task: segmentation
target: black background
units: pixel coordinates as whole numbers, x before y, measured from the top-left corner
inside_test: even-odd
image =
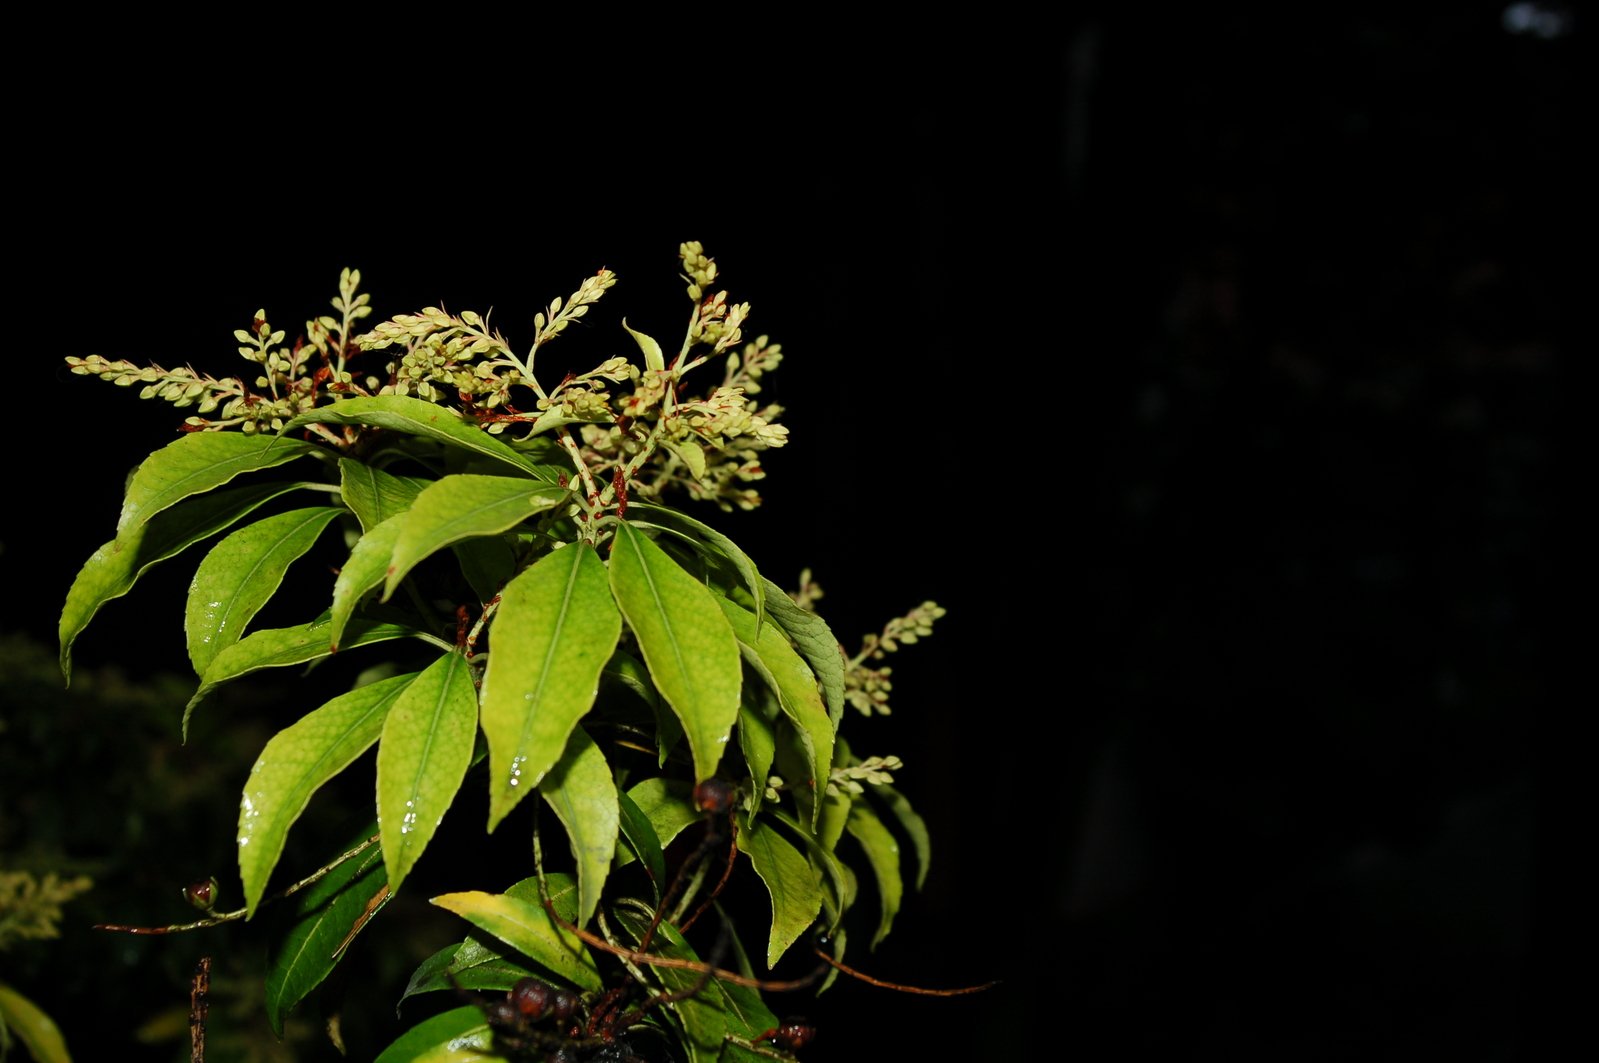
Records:
[[[176,425],[171,410],[65,372],[62,355],[96,353],[232,373],[232,333],[261,305],[281,328],[322,310],[343,265],[359,266],[381,317],[434,303],[485,310],[516,340],[539,307],[603,264],[622,277],[584,341],[597,354],[626,353],[617,317],[664,337],[682,327],[675,247],[699,238],[787,355],[771,394],[790,409],[791,445],[768,461],[767,506],[722,525],[781,583],[809,565],[828,592],[822,609],[846,642],[929,596],[950,609],[933,640],[897,655],[894,716],[848,724],[855,749],[902,756],[901,783],[933,828],[934,872],[877,955],[851,954],[881,976],[933,986],[1004,980],[983,996],[930,1002],[848,984],[812,1006],[823,1034],[806,1059],[860,1059],[890,1052],[976,1059],[1381,1056],[1524,1059],[1559,1010],[1534,958],[1549,946],[1550,703],[1560,627],[1549,618],[1573,323],[1573,50],[1585,26],[1553,39],[1509,32],[1498,7],[1411,18],[1332,13],[1323,21],[1076,14],[1063,27],[954,28],[839,43],[819,28],[754,49],[644,65],[603,48],[548,65],[484,42],[285,63],[241,40],[228,60],[131,59],[37,82],[18,110],[11,322],[14,470],[29,486],[5,518],[3,578],[33,603],[5,620],[46,640],[75,566],[112,532],[124,475]],[[179,577],[110,607],[79,644],[78,659],[181,667]],[[57,1013],[79,1006],[31,989]]]

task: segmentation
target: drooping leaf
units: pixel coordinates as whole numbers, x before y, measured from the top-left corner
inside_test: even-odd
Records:
[[[702,815],[693,805],[690,785],[680,780],[670,780],[660,777],[652,777],[641,781],[626,792],[648,821],[663,851],[685,828],[702,820]],[[625,849],[618,852],[615,867],[625,866],[635,858]]]
[[[609,766],[601,750],[579,726],[572,731],[565,753],[539,784],[539,790],[565,827],[577,867],[580,892],[578,926],[587,923],[596,908],[617,847],[619,816],[616,789]]]
[[[767,967],[771,968],[792,943],[814,923],[821,909],[822,895],[819,873],[795,847],[760,819],[741,831],[738,837],[739,849],[749,856],[757,874],[766,886],[770,897],[773,915],[766,956]]]
[[[355,857],[342,862],[297,897],[292,925],[273,948],[267,962],[266,1003],[268,1018],[275,1033],[282,1035],[284,1017],[327,977],[343,956],[349,943],[387,902],[390,895],[384,871],[383,857],[379,847],[374,845]]]
[[[738,644],[713,595],[646,536],[624,523],[618,526],[610,563],[610,586],[627,622],[637,638],[654,683],[682,723],[693,757],[697,782],[714,775],[737,715],[742,681]]]
[[[621,632],[622,620],[610,592],[604,565],[590,546],[577,544],[553,551],[505,586],[491,632],[492,647],[484,679],[481,724],[490,749],[490,831],[541,780],[562,755],[578,721],[594,704],[601,671],[612,656]]]
[[[659,704],[659,696],[644,664],[624,650],[618,648],[607,663],[602,672],[602,679],[617,683],[632,691],[653,708]]]
[[[384,583],[394,546],[405,518],[402,512],[367,530],[355,544],[335,580],[328,636],[330,648],[337,651],[345,627],[362,599]]]
[[[430,902],[458,915],[524,954],[567,982],[587,990],[599,990],[603,984],[592,958],[577,936],[554,926],[538,900],[474,891],[446,894],[433,898]]]
[[[777,585],[762,577],[766,589],[765,602],[768,615],[785,630],[810,666],[821,686],[825,703],[836,732],[843,715],[845,660],[840,644],[821,617],[800,607]]]
[[[833,929],[825,943],[830,946],[829,952],[833,959],[839,962],[844,961],[847,944],[847,930],[841,926]],[[818,997],[828,990],[837,979],[839,972],[836,967],[831,967],[815,991]]]
[[[536,973],[516,960],[507,956],[500,945],[482,931],[474,929],[461,944],[448,946],[423,963],[413,974],[400,1001],[419,993],[457,988],[480,990],[509,990],[520,977]],[[576,919],[577,884],[570,876],[552,872],[546,877],[551,903],[560,919],[571,921]],[[507,889],[506,896],[540,905],[537,878],[531,876]]]
[[[193,544],[236,523],[271,499],[305,486],[301,483],[272,483],[218,491],[175,504],[116,539],[101,546],[82,567],[69,590],[59,623],[60,659],[64,677],[70,680],[71,648],[77,638],[104,604],[128,593],[141,575],[155,564],[171,558]]]
[[[217,686],[260,669],[301,664],[328,656],[333,652],[328,635],[330,619],[325,615],[309,624],[292,627],[256,631],[220,652],[208,667],[198,689],[185,707],[182,733],[186,736],[189,720],[198,704]],[[387,640],[421,635],[417,630],[406,625],[354,619],[347,627],[340,647],[345,650]]]
[[[427,846],[460,787],[471,759],[477,724],[477,695],[465,656],[451,651],[427,668],[411,682],[391,706],[383,726],[377,761],[377,805],[390,886],[396,890]]]
[[[412,567],[436,551],[469,537],[499,534],[535,514],[551,508],[567,497],[569,491],[520,477],[487,476],[472,474],[449,475],[429,485],[419,494],[405,514],[392,556],[383,598],[387,599]]]
[[[648,818],[626,791],[618,790],[617,795],[620,828],[622,836],[634,856],[641,860],[655,890],[657,902],[666,882],[664,856],[661,844]],[[616,866],[622,866],[619,859]]]
[[[29,999],[4,983],[0,983],[0,1035],[10,1031],[22,1043],[36,1063],[71,1063],[71,1057],[60,1029],[50,1016]]]
[[[369,532],[380,524],[407,510],[428,481],[416,478],[396,476],[368,464],[342,457],[339,461],[341,498],[356,516],[364,531]]]
[[[827,845],[805,828],[803,824],[780,807],[768,808],[768,815],[790,828],[806,849],[806,855],[831,893],[831,905],[827,896],[823,897],[823,907],[827,915],[827,932],[834,932],[853,901],[853,890],[845,868]],[[843,800],[843,806],[847,811],[848,801]]]
[[[120,537],[185,498],[211,490],[246,472],[273,467],[318,452],[317,446],[281,437],[224,432],[195,432],[184,435],[146,458],[130,478],[116,529]]]
[[[916,861],[917,870],[915,884],[917,891],[921,890],[926,879],[931,859],[930,835],[924,820],[912,807],[904,795],[887,785],[877,785],[872,788],[873,794],[881,800],[909,838]]]
[[[529,457],[523,455],[447,408],[421,399],[401,396],[357,396],[301,414],[287,424],[284,431],[288,432],[311,423],[371,426],[434,440],[447,446],[482,456],[554,484],[548,469]]]
[[[752,820],[759,810],[775,754],[775,719],[780,710],[776,704],[776,696],[768,690],[750,691],[752,696],[746,698],[740,709],[738,728],[739,742],[750,774],[752,795],[747,820]],[[758,703],[759,707],[752,707],[751,701]]]
[[[753,561],[728,537],[714,528],[676,509],[645,502],[631,502],[628,511],[640,522],[671,529],[685,534],[717,552],[731,564],[749,591],[756,605],[755,612],[758,627],[764,626],[767,581],[763,580]]]
[[[809,758],[810,774],[806,780],[813,788],[826,780],[832,765],[835,727],[818,691],[815,676],[776,625],[759,626],[754,614],[719,596],[717,600],[730,623],[745,659],[775,693],[782,712],[794,724]],[[821,809],[818,803],[813,805],[813,824]]]
[[[242,795],[237,842],[239,865],[247,909],[252,917],[281,853],[288,831],[303,812],[316,790],[343,770],[379,739],[385,717],[396,699],[416,677],[414,673],[381,680],[336,697],[274,736],[264,747],[250,773]]]
[[[881,919],[870,946],[873,950],[889,932],[900,905],[903,889],[900,870],[900,856],[898,843],[890,831],[867,806],[860,802],[853,802],[846,828],[849,833],[861,846],[867,857],[876,881],[881,905]]]
[[[219,652],[240,639],[247,624],[278,589],[290,564],[309,551],[328,524],[346,511],[336,507],[310,507],[273,515],[234,531],[217,543],[200,563],[189,587],[185,615],[185,627],[189,656],[197,675],[202,675]]]
[[[501,1058],[492,1052],[493,1033],[482,1010],[473,1006],[464,1006],[426,1019],[396,1039],[376,1058],[375,1063],[493,1063]]]

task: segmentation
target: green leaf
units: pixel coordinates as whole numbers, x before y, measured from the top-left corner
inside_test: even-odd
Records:
[[[471,759],[477,724],[477,695],[465,656],[450,651],[416,677],[393,704],[384,722],[377,760],[377,804],[390,887],[397,890],[435,832],[460,787]]]
[[[346,511],[336,507],[313,507],[277,514],[238,529],[217,543],[201,562],[189,586],[185,617],[185,629],[189,655],[197,675],[202,675],[220,651],[239,640],[245,627],[279,588],[289,565],[309,551],[328,524]]]
[[[893,835],[867,806],[859,802],[853,802],[846,828],[848,832],[862,846],[875,877],[881,904],[881,919],[870,946],[873,950],[888,934],[900,905],[902,893],[899,846]]]
[[[756,709],[747,703],[741,704],[738,726],[739,741],[750,775],[752,792],[748,820],[752,821],[761,804],[775,754],[775,718],[779,710],[775,703],[775,696],[768,691],[753,692],[766,695],[758,700],[770,703],[770,712],[766,711],[766,705]]]
[[[374,1063],[491,1063],[502,1058],[493,1052],[493,1033],[482,1010],[474,1006],[464,1006],[432,1017],[420,1023],[391,1043],[376,1059]]]
[[[742,830],[738,837],[738,847],[749,856],[757,874],[766,886],[770,896],[773,915],[766,957],[768,968],[772,967],[793,942],[815,922],[821,909],[822,895],[819,873],[804,856],[772,828],[758,819],[755,824]]]
[[[227,432],[189,432],[146,458],[130,478],[116,529],[121,537],[182,499],[211,490],[246,472],[273,467],[318,452],[319,448],[303,442],[278,437]]]
[[[780,807],[768,808],[768,814],[791,829],[804,845],[809,859],[825,881],[831,892],[834,903],[828,904],[824,896],[824,908],[829,909],[826,931],[833,933],[853,900],[853,887],[848,879],[846,870],[828,846],[804,827],[800,822]],[[847,812],[849,802],[845,800],[840,803]]]
[[[517,556],[507,535],[468,539],[452,544],[450,548],[465,578],[480,602],[489,602],[517,572]]]
[[[565,754],[539,784],[539,790],[565,826],[577,866],[580,890],[578,926],[587,923],[596,908],[617,847],[619,816],[616,789],[609,766],[599,748],[580,727],[573,729]]]
[[[153,565],[170,558],[199,541],[234,524],[266,502],[307,485],[300,483],[275,483],[230,489],[180,502],[98,549],[82,567],[68,592],[59,625],[60,661],[64,677],[70,681],[71,649],[74,642],[104,604],[128,593],[138,578]]]
[[[71,1063],[71,1058],[64,1039],[56,1023],[34,1003],[4,983],[0,983],[0,1033],[11,1032],[23,1043],[36,1063]]]
[[[808,782],[812,789],[825,784],[832,765],[835,727],[818,691],[815,676],[776,625],[760,626],[754,614],[723,598],[717,601],[728,619],[745,659],[776,694],[781,710],[795,726],[807,754],[810,770]],[[820,814],[820,802],[813,802],[813,826]]]
[[[646,368],[653,370],[661,370],[665,368],[665,362],[662,350],[658,342],[645,333],[631,329],[624,318],[622,323],[623,327],[634,339],[644,356]]]
[[[183,734],[185,738],[190,717],[200,702],[219,685],[260,669],[301,664],[331,655],[333,651],[328,635],[330,619],[326,615],[309,624],[286,628],[266,629],[252,633],[219,653],[207,669],[198,689],[186,706],[183,719]],[[345,650],[391,639],[421,635],[417,630],[406,625],[356,620],[347,625],[341,648]]]
[[[380,524],[408,509],[415,498],[429,481],[416,478],[395,476],[368,464],[348,458],[341,458],[339,462],[340,476],[340,494],[345,503],[356,515],[363,529],[369,532]]]
[[[488,742],[490,761],[490,808],[488,829],[492,830],[543,777],[562,755],[578,721],[594,704],[601,672],[611,658],[621,633],[622,620],[608,586],[605,567],[591,547],[580,543],[553,551],[505,586],[491,632],[491,648],[483,686],[482,727]]]
[[[423,963],[414,973],[400,1000],[425,992],[461,988],[479,990],[508,990],[520,978],[535,973],[527,967],[509,958],[487,941],[482,931],[474,930],[461,944],[448,946]],[[576,919],[577,885],[571,876],[552,872],[546,878],[552,905],[560,918],[570,921]],[[506,896],[536,904],[540,903],[536,876],[516,883],[506,891]]]
[[[404,522],[404,514],[400,513],[367,530],[355,544],[335,580],[328,637],[330,649],[336,651],[345,628],[361,600],[385,581],[393,549]]]
[[[342,958],[347,944],[387,902],[390,895],[381,848],[374,846],[334,868],[299,896],[293,924],[268,958],[266,982],[266,1011],[272,1028],[281,1038],[284,1017],[324,980]]]
[[[247,910],[252,918],[292,826],[302,814],[316,790],[339,773],[378,740],[388,711],[417,675],[407,674],[375,682],[334,698],[273,737],[262,750],[246,782],[241,803],[237,843],[240,872]]]
[[[768,615],[786,631],[801,654],[809,664],[821,686],[823,695],[835,732],[843,716],[845,660],[840,644],[821,617],[797,606],[780,587],[763,577],[762,581],[766,588],[765,602]]]
[[[554,483],[548,469],[465,420],[448,408],[417,398],[397,396],[361,397],[357,396],[298,415],[284,427],[285,433],[311,423],[372,426],[434,440],[451,447],[478,455]]]
[[[692,752],[697,782],[714,775],[738,712],[741,683],[738,644],[713,595],[643,534],[624,523],[618,526],[610,563],[610,585],[623,614],[634,633],[655,684],[682,723]]]
[[[917,872],[915,886],[919,892],[922,888],[929,870],[931,856],[930,835],[925,822],[901,793],[889,786],[878,784],[871,788],[874,795],[881,800],[905,832],[911,843],[916,859]]]
[[[618,791],[617,795],[621,834],[634,855],[642,861],[654,887],[657,901],[666,882],[664,856],[661,844],[647,816],[626,791]],[[622,866],[619,859],[616,866]]]
[[[532,515],[555,506],[570,494],[566,489],[544,485],[524,478],[462,474],[447,476],[429,485],[418,495],[407,512],[392,555],[384,596],[385,601],[412,567],[436,551],[461,540],[477,536],[495,535],[515,526]]]
[[[768,581],[764,581],[753,561],[728,537],[709,525],[675,509],[646,502],[630,502],[629,511],[646,523],[685,534],[717,552],[731,564],[740,576],[755,602],[758,628],[764,625]]]
[[[663,851],[685,828],[702,820],[702,815],[693,805],[691,796],[692,788],[684,781],[653,777],[641,781],[626,792],[648,821]],[[615,867],[625,866],[633,860],[633,855],[623,850],[618,853]]]
[[[446,894],[433,898],[431,902],[466,919],[474,925],[523,953],[564,980],[583,989],[597,991],[604,986],[592,958],[580,940],[569,932],[556,928],[538,900],[474,891]]]

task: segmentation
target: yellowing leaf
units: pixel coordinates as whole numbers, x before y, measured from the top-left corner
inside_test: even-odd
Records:
[[[558,976],[583,989],[598,991],[603,985],[593,960],[580,939],[552,923],[539,900],[477,891],[467,891],[433,897],[431,903],[454,913],[521,952]]]
[[[384,596],[385,601],[412,567],[436,551],[467,538],[497,534],[562,501],[569,493],[564,489],[545,485],[525,478],[464,474],[443,477],[423,490],[402,517],[401,528],[393,548]]]

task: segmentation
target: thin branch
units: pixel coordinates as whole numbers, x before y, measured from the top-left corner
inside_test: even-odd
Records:
[[[850,967],[835,959],[818,947],[814,949],[817,955],[828,964],[842,973],[877,987],[918,995],[945,997],[966,995],[981,992],[1000,984],[998,980],[979,985],[949,989],[933,989],[890,982],[872,977]]]

